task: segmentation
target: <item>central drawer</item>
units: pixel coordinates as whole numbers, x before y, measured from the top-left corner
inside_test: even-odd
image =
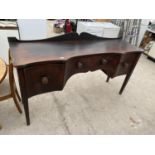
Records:
[[[42,64],[36,65],[29,67],[27,67],[24,71],[26,83],[27,94],[29,97],[34,95],[46,92],[57,90],[61,90],[63,86],[64,68],[64,64],[58,64],[48,63],[44,63]]]
[[[107,74],[109,75],[113,75],[115,72],[120,60],[120,54],[110,53],[103,53],[105,54],[91,55],[79,57],[76,57],[71,59],[67,62],[66,69],[66,74],[67,79],[72,75],[76,73],[80,73],[84,72],[93,71],[101,69],[102,70]]]

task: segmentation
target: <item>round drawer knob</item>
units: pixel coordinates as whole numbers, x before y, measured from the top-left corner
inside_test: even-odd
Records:
[[[83,68],[83,63],[79,62],[78,63],[78,68],[81,69]]]
[[[128,68],[129,67],[129,63],[125,62],[123,63],[123,67]]]
[[[44,76],[45,77],[42,77],[41,81],[43,82],[41,83],[45,85],[48,84],[48,77]]]
[[[108,62],[108,60],[104,58],[102,60],[102,64],[107,64]]]

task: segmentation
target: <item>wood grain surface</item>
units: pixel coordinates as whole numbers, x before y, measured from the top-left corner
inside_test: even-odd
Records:
[[[123,41],[120,39],[102,38],[98,37],[85,33],[84,33],[79,36],[75,33],[71,33],[69,34],[60,36],[37,41],[20,41],[14,38],[9,38],[10,47],[12,60],[15,67],[18,67],[24,65],[38,62],[49,61],[62,61],[67,60],[73,57],[80,56],[85,56],[94,54],[113,53],[118,53],[137,52],[142,52],[142,50],[136,47],[131,45],[125,41]]]

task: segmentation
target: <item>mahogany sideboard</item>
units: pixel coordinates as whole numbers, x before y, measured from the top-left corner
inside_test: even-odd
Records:
[[[125,79],[119,93],[121,94],[123,91],[134,69],[143,50],[131,45],[125,41],[118,39],[103,38],[99,37],[86,33],[82,33],[79,35],[76,33],[70,33],[64,35],[46,39],[42,40],[32,41],[21,41],[14,38],[8,38],[10,47],[10,56],[12,60],[13,66],[17,68],[19,83],[21,92],[22,102],[24,107],[26,118],[27,125],[30,125],[28,98],[29,98],[35,95],[51,91],[62,90],[65,84],[70,77],[74,74],[78,73],[98,70],[102,70],[107,76],[107,82],[111,78],[122,75],[126,75]]]

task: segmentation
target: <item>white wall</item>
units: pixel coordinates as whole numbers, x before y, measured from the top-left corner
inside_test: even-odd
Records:
[[[45,19],[18,19],[17,21],[19,29],[20,35],[20,39],[23,40],[30,40],[45,39],[47,36],[48,29],[47,26],[47,20]]]
[[[7,38],[10,37],[14,37],[19,38],[18,31],[19,30],[3,30],[5,29],[2,30],[1,28],[0,33],[0,57],[7,62],[8,62],[8,54],[9,46]]]
[[[23,19],[19,20],[19,23],[22,28],[21,34],[21,38],[24,40],[30,39],[31,40],[38,39],[42,39],[47,38],[47,20],[29,19]],[[0,29],[0,57],[7,62],[8,62],[8,52],[9,46],[7,38],[10,37],[15,37],[19,39],[19,35],[18,30]]]

